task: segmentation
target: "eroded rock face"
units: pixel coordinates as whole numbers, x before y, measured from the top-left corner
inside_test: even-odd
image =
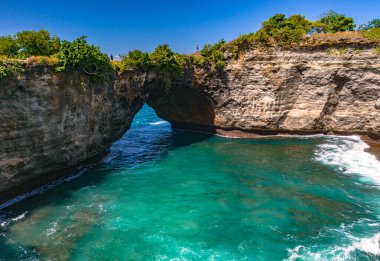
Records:
[[[249,52],[237,59],[230,59],[224,71],[216,72],[209,69],[189,69],[181,80],[175,82],[169,94],[159,90],[155,91],[147,102],[154,107],[159,116],[177,126],[209,129],[215,131],[219,129],[263,133],[307,133],[320,132],[380,134],[380,56],[372,50],[363,50],[347,49],[344,53],[325,51],[283,51],[265,52],[256,50]]]
[[[117,75],[102,83],[91,83],[87,77],[74,72],[56,74],[51,66],[39,66],[35,65],[26,67],[26,72],[21,78],[3,79],[0,83],[0,189],[0,202],[9,195],[17,193],[17,188],[24,184],[32,184],[37,177],[41,181],[48,180],[50,175],[74,166],[107,150],[111,144],[120,138],[130,126],[133,118],[145,102],[146,96],[142,90],[145,85],[154,84],[155,76],[144,73],[136,75],[126,74]]]
[[[237,59],[229,59],[224,71],[217,71],[207,68],[187,68],[182,78],[174,82],[169,91],[162,87],[157,76],[150,73],[127,73],[113,76],[103,83],[91,83],[87,77],[74,72],[56,73],[51,66],[29,66],[21,78],[6,78],[0,81],[0,202],[23,191],[32,189],[34,181],[42,183],[58,173],[104,152],[128,130],[134,116],[146,101],[152,106],[160,117],[170,122],[175,126],[215,132],[237,130],[247,133],[271,134],[280,133],[360,133],[378,137],[380,132],[380,56],[370,49],[364,50],[347,49],[345,53],[322,51],[283,51],[265,52],[257,50],[248,52]]]

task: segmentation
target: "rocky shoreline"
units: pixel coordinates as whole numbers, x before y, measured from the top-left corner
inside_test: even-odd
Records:
[[[204,126],[189,126],[178,124],[174,124],[175,129],[176,128],[194,132],[209,134],[228,138],[243,139],[262,139],[285,138],[289,138],[306,137],[312,135],[323,135],[330,136],[328,135],[342,136],[342,137],[346,136],[355,135],[361,138],[369,147],[366,151],[370,153],[376,157],[380,161],[380,135],[368,135],[356,132],[357,133],[334,133],[322,131],[293,131],[295,132],[277,131],[260,130],[252,131],[247,131],[235,129],[227,129],[215,128]]]
[[[367,152],[371,153],[373,155],[380,161],[380,140],[376,140],[364,135],[360,135],[361,139],[368,144],[369,148],[368,147]]]

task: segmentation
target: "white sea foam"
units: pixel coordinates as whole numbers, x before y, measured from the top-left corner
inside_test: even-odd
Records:
[[[313,251],[309,248],[305,246],[298,246],[292,249],[288,249],[289,255],[287,260],[291,261],[296,260],[335,260],[333,261],[349,260],[351,256],[352,252],[357,250],[371,254],[376,256],[380,256],[380,232],[372,237],[368,238],[354,239],[350,245],[344,246],[336,246],[330,247],[324,250],[318,251]]]
[[[298,246],[293,249],[289,249],[288,251],[290,255],[288,259],[286,260],[292,261],[297,260],[297,259],[302,257],[299,253],[300,249],[304,247],[300,245]]]
[[[25,214],[28,212],[25,212],[20,215],[14,218],[12,218],[12,221],[18,221],[25,218]]]
[[[358,249],[365,252],[370,253],[374,255],[380,255],[380,233],[377,234],[370,238],[365,238],[360,240],[360,242],[357,242],[355,243],[350,247],[351,251]]]
[[[157,125],[160,125],[168,123],[167,121],[156,121],[158,122],[148,123],[151,125],[155,125],[153,126]]]
[[[380,161],[377,160],[375,156],[365,151],[369,146],[357,136],[340,137],[334,136],[326,136],[326,142],[317,146],[315,153],[315,159],[325,164],[338,169],[345,174],[356,174],[361,176],[363,181],[369,181],[374,182],[378,185],[380,185]]]

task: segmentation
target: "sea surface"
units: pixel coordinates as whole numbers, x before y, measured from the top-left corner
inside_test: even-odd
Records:
[[[72,176],[22,196],[1,206],[0,213],[0,260],[380,260],[380,162],[372,155],[366,152],[367,145],[355,136],[343,137],[325,136],[297,137],[277,137],[255,140],[232,139],[172,129],[170,124],[157,117],[151,108],[145,106],[136,116],[131,129],[111,147],[109,155],[100,162],[80,167]]]

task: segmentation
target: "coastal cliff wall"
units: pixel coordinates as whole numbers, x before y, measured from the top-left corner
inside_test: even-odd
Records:
[[[170,122],[175,126],[222,133],[233,136],[243,136],[249,133],[267,134],[288,133],[306,134],[311,133],[360,133],[378,137],[380,130],[380,55],[373,49],[361,49],[350,48],[346,49],[319,50],[307,51],[253,50],[242,55],[237,59],[230,58],[224,70],[217,70],[209,68],[189,68],[181,79],[175,82],[169,92],[158,89],[152,92],[148,101],[160,117]],[[243,131],[240,134],[232,131]]]
[[[217,70],[207,66],[187,66],[181,78],[171,83],[170,88],[163,88],[158,75],[146,72],[114,74],[106,81],[95,83],[85,76],[76,72],[56,72],[52,65],[26,65],[25,73],[18,77],[6,77],[0,81],[0,202],[55,178],[55,174],[68,169],[104,152],[127,131],[135,115],[145,102],[152,106],[160,117],[170,122],[173,126],[243,137],[252,137],[257,134],[273,134],[286,133],[309,134],[313,133],[364,134],[377,139],[380,135],[380,57],[374,49],[362,49],[349,48],[343,50],[311,50],[307,51],[253,50],[241,55],[238,59],[229,57],[225,69]]]
[[[147,95],[143,93],[142,88],[154,82],[154,77],[148,73],[134,74],[126,73],[112,76],[106,81],[95,83],[90,81],[88,77],[75,72],[55,73],[53,66],[43,65],[27,65],[21,77],[8,77],[0,80],[0,193],[2,201],[6,198],[26,189],[20,188],[26,183],[29,190],[37,180],[37,185],[50,180],[58,172],[72,167],[106,151],[112,143],[119,139],[129,128],[134,116],[140,109],[145,102]]]

